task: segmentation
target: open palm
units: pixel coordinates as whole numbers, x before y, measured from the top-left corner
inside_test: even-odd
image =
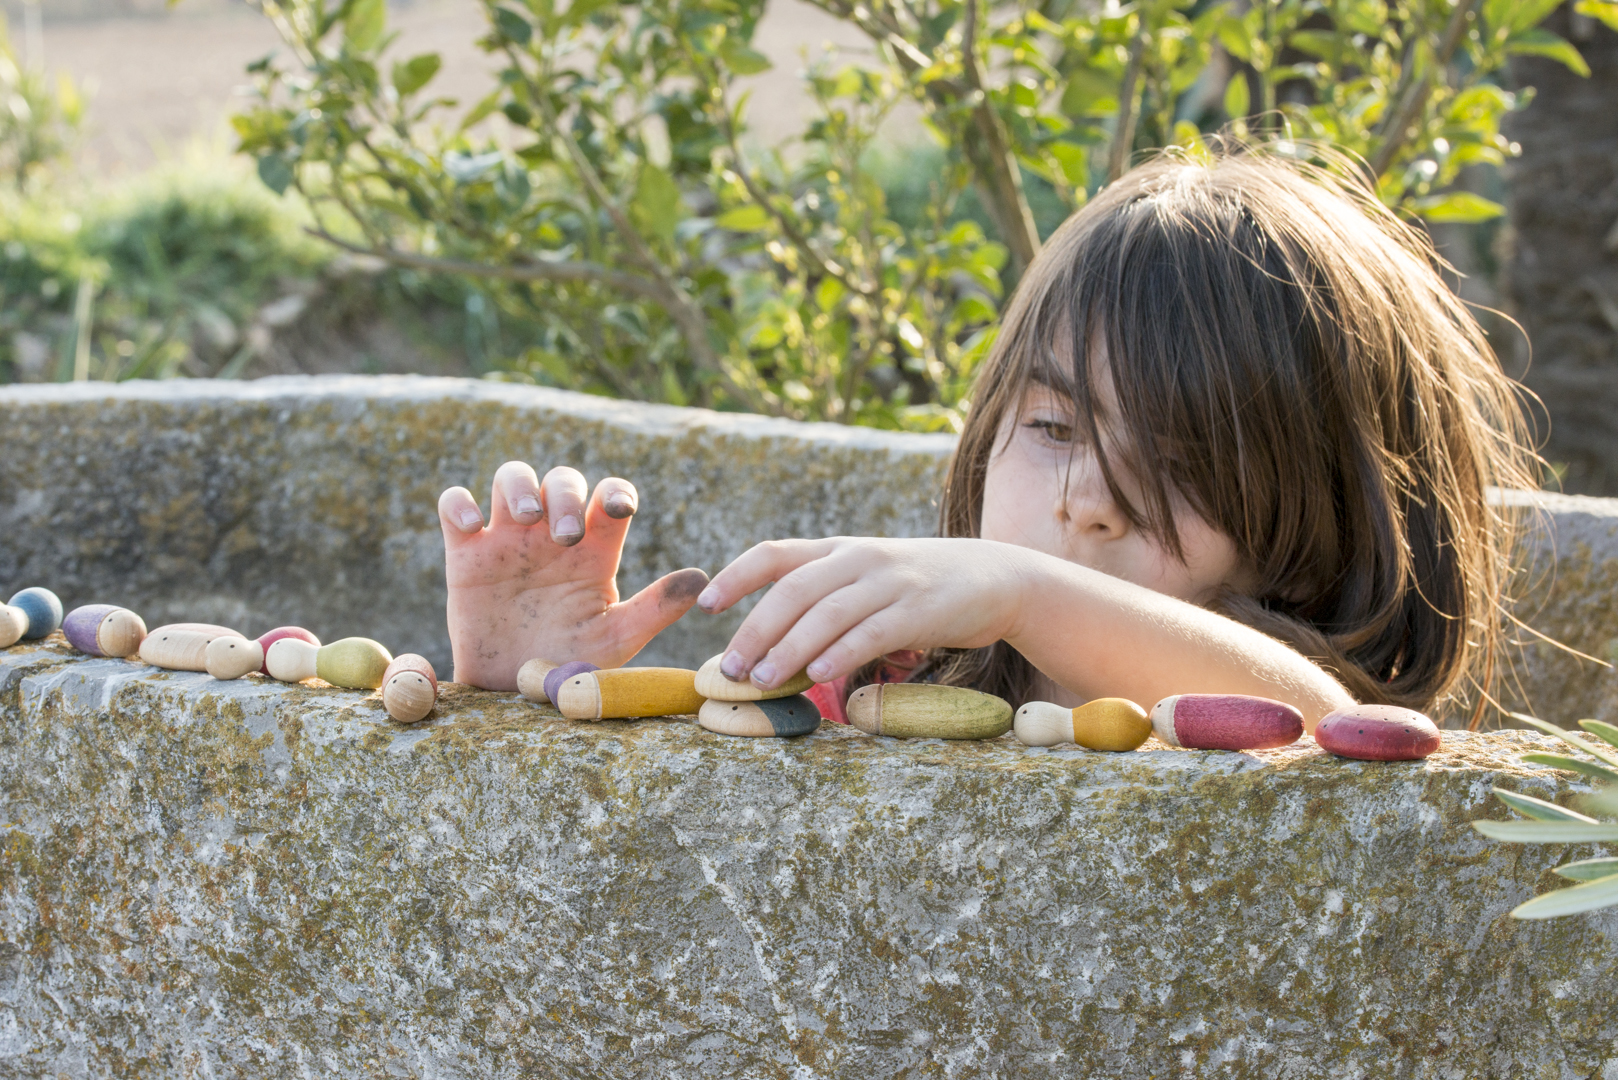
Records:
[[[619,667],[690,608],[708,580],[703,570],[687,568],[667,575],[621,603],[615,578],[638,495],[627,480],[612,478],[601,481],[586,504],[587,486],[582,474],[566,466],[549,470],[542,485],[532,467],[520,462],[507,462],[496,473],[487,528],[470,491],[456,486],[440,495],[439,512],[446,548],[447,611],[456,681],[492,690],[515,690],[518,668],[529,659],[584,660],[602,667]]]

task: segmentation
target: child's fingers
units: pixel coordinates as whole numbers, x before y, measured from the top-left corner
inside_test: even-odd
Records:
[[[528,527],[540,521],[544,515],[539,481],[534,469],[524,461],[507,461],[496,471],[492,486],[490,529],[505,529],[513,527]]]
[[[714,577],[697,602],[702,609],[711,614],[722,612],[759,588],[781,579],[799,567],[830,553],[835,545],[835,539],[821,540],[793,540],[773,541],[757,544],[733,561]]]
[[[890,601],[885,589],[868,581],[855,591],[846,588],[861,579],[864,568],[861,560],[853,558],[822,558],[809,561],[781,577],[744,620],[732,638],[721,664],[721,672],[733,680],[745,677],[806,618],[812,619],[804,633],[824,647],[879,606]],[[760,674],[757,684],[771,688],[800,669],[777,671],[788,660],[782,657],[768,674]]]
[[[632,517],[638,506],[638,495],[633,484],[621,478],[611,477],[598,482],[585,513],[585,539],[590,550],[597,552],[607,573],[615,574]]]
[[[438,510],[447,550],[465,542],[483,529],[483,519],[475,499],[468,489],[457,486],[445,490],[439,498]]]
[[[612,609],[613,634],[623,653],[620,663],[626,662],[642,649],[646,643],[688,611],[708,581],[707,573],[699,569],[687,568],[666,575]]]
[[[826,682],[891,649],[885,635],[892,618],[884,619],[882,614],[890,608],[895,598],[858,581],[824,596],[792,624],[750,672],[750,680],[761,689],[772,689],[803,669],[817,682]]]
[[[584,510],[589,489],[584,477],[577,469],[559,465],[548,472],[541,487],[541,498],[544,508],[544,515],[550,524],[550,538],[561,546],[573,546],[583,539],[585,532]]]

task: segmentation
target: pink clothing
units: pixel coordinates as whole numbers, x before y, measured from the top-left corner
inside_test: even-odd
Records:
[[[819,709],[823,718],[842,725],[848,723],[845,705],[851,690],[848,685],[849,677],[844,676],[827,683],[813,685],[805,694]],[[884,663],[876,671],[875,682],[881,684],[908,681],[922,662],[923,655],[920,651],[906,650],[888,654],[882,658]]]

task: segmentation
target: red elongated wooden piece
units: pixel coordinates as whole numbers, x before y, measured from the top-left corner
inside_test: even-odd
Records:
[[[1390,705],[1359,705],[1330,712],[1315,729],[1314,738],[1321,747],[1336,755],[1361,760],[1384,761],[1419,760],[1438,750],[1441,740],[1440,731],[1430,718],[1414,710]]]
[[[1151,718],[1154,734],[1170,745],[1193,749],[1238,751],[1274,748],[1295,742],[1304,732],[1302,713],[1292,706],[1275,700],[1243,695],[1183,694],[1163,699],[1152,709]]]

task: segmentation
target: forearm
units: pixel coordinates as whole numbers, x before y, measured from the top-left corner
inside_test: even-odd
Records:
[[[1113,696],[1128,698],[1148,709],[1161,698],[1180,693],[1236,693],[1272,698],[1299,707],[1309,731],[1326,713],[1354,702],[1331,676],[1288,646],[1253,629],[1195,605],[1047,555],[1026,551],[1018,553],[1023,568],[1017,615],[1005,639],[1050,679],[1082,700]]]

